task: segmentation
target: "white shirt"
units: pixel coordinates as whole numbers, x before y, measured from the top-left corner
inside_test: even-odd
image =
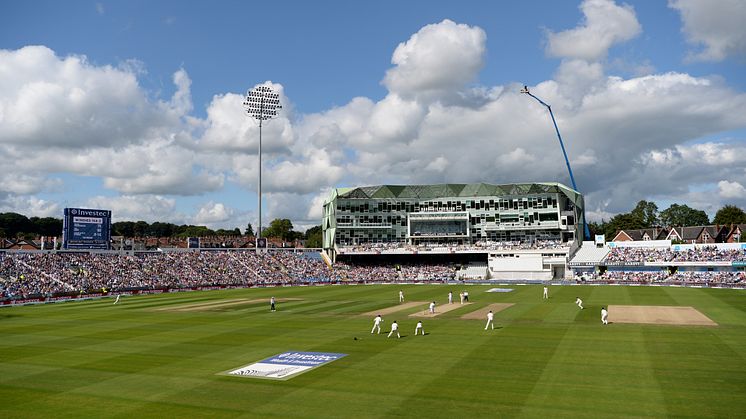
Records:
[[[391,330],[394,331],[398,330],[398,324],[396,323],[392,323]]]
[[[495,313],[489,312],[487,315],[488,320],[493,320],[494,314]]]
[[[435,303],[433,303],[431,302],[429,308],[430,306],[430,308],[432,311],[435,307]]]
[[[606,309],[602,309],[601,312],[602,318],[603,318],[607,317],[608,313]]]
[[[381,323],[382,319],[380,316],[378,316],[374,318],[374,323],[377,325]]]
[[[420,322],[418,322],[416,326],[416,328],[422,328],[422,323]]]

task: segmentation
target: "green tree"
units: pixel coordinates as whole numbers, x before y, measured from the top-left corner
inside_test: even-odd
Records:
[[[178,227],[178,237],[203,237],[208,236],[215,235],[215,232],[205,226],[183,225]]]
[[[244,234],[245,236],[249,236],[250,237],[255,235],[255,233],[251,224],[252,223],[249,223],[246,228]]]
[[[138,221],[134,223],[134,233],[135,237],[142,237],[146,236],[148,232],[150,227],[148,223],[144,221]]]
[[[651,227],[658,224],[658,208],[656,204],[652,202],[642,200],[637,203],[636,207],[632,210],[630,214],[635,217],[639,218],[642,226],[638,228],[646,228]]]
[[[119,222],[112,223],[112,234],[115,235],[127,237],[134,237],[135,233],[135,228],[134,230],[135,223],[131,221],[123,221]]]
[[[742,224],[746,224],[746,213],[740,208],[734,205],[727,205],[722,208],[718,210],[712,222],[719,225]]]
[[[698,226],[709,225],[709,219],[705,211],[693,209],[686,205],[680,205],[674,203],[667,209],[660,212],[660,220],[663,225],[668,226]]]
[[[632,230],[645,228],[649,227],[643,221],[638,214],[628,213],[623,213],[615,216],[607,223],[604,230],[607,240],[612,240],[620,230]]]
[[[26,216],[16,213],[11,212],[7,213],[0,213],[0,226],[5,232],[6,237],[13,238],[21,236],[25,233],[30,233],[34,232],[34,227],[30,220]]]
[[[157,222],[153,222],[149,227],[146,234],[150,236],[157,237],[169,237],[173,235],[176,230],[177,226],[171,223]]]
[[[58,236],[62,234],[63,224],[63,220],[51,217],[45,217],[41,218],[37,217],[31,217],[30,221],[33,225],[33,232],[39,235],[44,236]]]
[[[288,219],[274,219],[270,224],[262,233],[262,237],[269,237],[280,238],[283,240],[288,241],[293,240],[297,233],[293,231],[293,227],[292,222]]]
[[[605,228],[607,223],[606,222],[602,220],[599,224],[599,222],[588,222],[588,226],[592,239],[595,235],[600,234],[605,234]]]
[[[315,226],[308,229],[305,233],[305,237],[306,241],[305,246],[311,248],[318,248],[322,247],[322,229],[320,225],[319,226]]]
[[[241,236],[240,229],[237,228],[229,230],[230,229],[222,229],[222,228],[215,231],[215,234],[219,236]]]

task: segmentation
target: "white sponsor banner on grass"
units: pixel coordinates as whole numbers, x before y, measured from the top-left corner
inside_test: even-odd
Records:
[[[284,380],[330,362],[346,356],[346,354],[336,353],[310,352],[292,351],[276,355],[252,364],[233,370],[222,373],[227,375]]]
[[[484,292],[493,293],[504,293],[511,292],[514,290],[510,288],[492,288],[487,290]]]

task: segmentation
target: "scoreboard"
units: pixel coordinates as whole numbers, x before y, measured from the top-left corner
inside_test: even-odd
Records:
[[[111,210],[106,210],[74,208],[65,208],[63,222],[63,249],[110,249],[111,229]]]

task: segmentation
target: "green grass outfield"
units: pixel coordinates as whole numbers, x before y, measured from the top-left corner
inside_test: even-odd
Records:
[[[0,417],[113,417],[130,418],[153,417],[297,417],[320,418],[414,417],[427,418],[484,417],[744,417],[746,413],[746,290],[602,286],[551,286],[549,301],[541,301],[541,286],[515,286],[511,293],[485,293],[486,286],[387,285],[306,287],[196,292],[123,298],[118,306],[110,299],[0,309]],[[401,287],[408,301],[445,301],[447,292],[467,289],[474,304],[423,321],[428,336],[413,336],[416,319],[407,317],[421,308],[384,316],[386,333],[392,320],[400,321],[402,339],[387,339],[385,334],[369,335],[373,318],[359,314],[394,305]],[[614,324],[601,326],[600,307],[611,304],[692,306],[719,324],[715,327]],[[348,356],[283,382],[217,374],[290,350],[344,353]],[[267,299],[271,296],[301,299],[278,303],[278,312],[270,313],[268,303],[240,304],[207,311],[170,311],[157,309],[226,299]],[[484,331],[484,320],[460,320],[461,315],[498,301],[516,304],[495,315],[497,330]],[[573,304],[576,296],[583,298],[586,309],[581,311]]]

